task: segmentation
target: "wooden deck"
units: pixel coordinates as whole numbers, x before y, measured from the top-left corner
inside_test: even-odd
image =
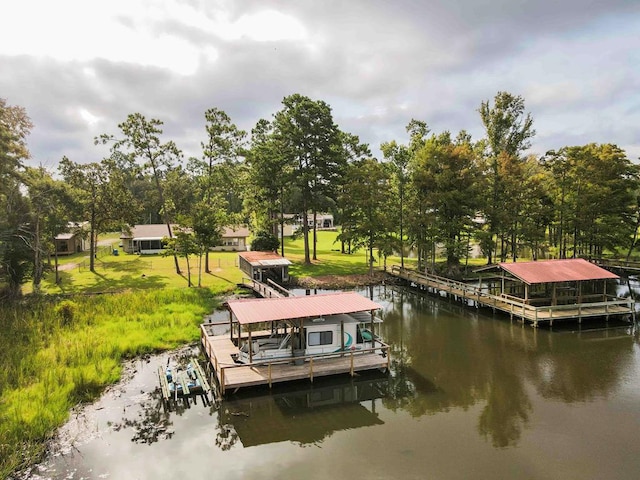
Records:
[[[260,362],[244,365],[235,363],[232,356],[238,353],[238,349],[227,334],[223,335],[210,335],[209,327],[214,324],[202,324],[201,329],[201,337],[202,347],[205,352],[217,380],[222,395],[229,391],[244,387],[263,385],[271,386],[276,383],[307,379],[311,381],[316,377],[348,373],[353,376],[358,371],[381,369],[387,369],[389,365],[389,350],[388,345],[378,341],[376,347],[365,351],[346,352],[339,356],[335,354],[320,356],[293,357]],[[295,364],[296,360],[302,365]]]
[[[440,293],[466,301],[471,301],[477,306],[488,307],[509,314],[511,318],[516,318],[530,322],[537,327],[539,322],[547,322],[552,326],[554,321],[565,320],[576,320],[580,322],[585,318],[599,317],[608,319],[609,317],[630,315],[635,318],[634,300],[611,297],[605,301],[562,305],[544,306],[534,306],[517,297],[506,295],[496,295],[488,293],[477,286],[433,275],[419,273],[393,265],[391,275],[416,285],[421,288]]]

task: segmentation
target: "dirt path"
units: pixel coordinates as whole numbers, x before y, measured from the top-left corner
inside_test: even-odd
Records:
[[[58,271],[69,271],[79,267],[82,262],[89,259],[89,255],[88,255],[78,258],[76,262],[69,263],[62,265],[58,265]],[[97,242],[97,247],[102,247],[114,244],[112,240],[102,240]]]

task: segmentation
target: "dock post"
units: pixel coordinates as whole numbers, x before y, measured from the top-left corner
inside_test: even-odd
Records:
[[[354,366],[353,362],[354,358],[354,354],[352,350],[350,360],[350,374],[353,378],[354,374]]]

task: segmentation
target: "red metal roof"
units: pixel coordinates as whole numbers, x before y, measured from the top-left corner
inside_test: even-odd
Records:
[[[343,292],[339,293],[323,294],[308,296],[257,299],[234,299],[227,302],[228,308],[236,317],[240,324],[247,324],[292,319],[316,317],[375,310],[380,309],[380,305],[354,292]]]
[[[290,265],[291,263],[289,260],[274,252],[252,251],[246,252],[240,252],[238,255],[243,258],[253,266],[273,266]]]
[[[554,283],[570,281],[598,280],[603,279],[616,279],[620,277],[606,270],[583,259],[561,259],[555,260],[508,263],[499,263],[500,267],[513,275],[527,284]]]

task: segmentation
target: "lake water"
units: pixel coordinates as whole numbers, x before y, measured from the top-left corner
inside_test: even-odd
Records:
[[[60,446],[29,478],[44,479],[162,479],[166,478],[283,479],[467,479],[471,478],[502,479],[636,479],[640,477],[640,346],[638,330],[632,325],[565,324],[552,331],[509,321],[508,317],[396,288],[375,287],[372,298],[384,306],[381,334],[392,347],[391,375],[367,375],[302,382],[286,388],[247,390],[210,406],[199,404],[167,413],[162,408],[157,387],[157,368],[167,363],[169,354],[134,362],[131,379],[112,389],[95,405],[74,414],[71,422],[62,430]]]

